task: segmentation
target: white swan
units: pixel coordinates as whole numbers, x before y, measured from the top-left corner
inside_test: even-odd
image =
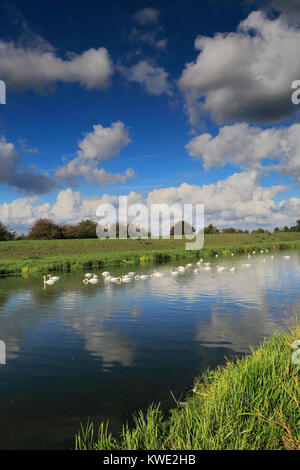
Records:
[[[102,276],[105,277],[109,276],[110,274],[110,272],[106,271],[104,272],[102,272]]]
[[[96,278],[89,278],[91,279],[85,278],[83,281],[83,283],[87,284],[91,283],[89,284],[94,284],[98,283],[98,279]]]
[[[179,271],[177,270],[173,270],[175,271],[171,271],[171,275],[174,276],[175,276],[179,275]]]
[[[233,267],[228,270],[231,272],[235,272],[236,271],[236,267]]]
[[[217,266],[216,270],[217,268],[217,272],[221,272],[225,270],[227,268],[223,266]]]
[[[92,278],[93,274],[91,273],[87,273],[86,272],[85,277],[89,279],[90,278]]]
[[[186,268],[184,266],[180,266],[176,269],[180,272],[185,272]]]
[[[122,282],[122,278],[120,277],[111,277],[110,282],[117,283],[121,284],[120,283]]]
[[[56,282],[61,279],[59,278],[61,277],[55,276],[48,275],[48,277],[50,280],[54,280]]]
[[[160,277],[163,277],[164,275],[164,274],[156,270],[154,270],[151,276],[152,277],[158,277],[156,278]]]
[[[47,285],[54,285],[56,281],[52,279],[50,279],[46,280],[46,276],[43,276],[44,286]]]
[[[288,255],[284,256],[284,259],[290,259],[290,257],[291,256]]]

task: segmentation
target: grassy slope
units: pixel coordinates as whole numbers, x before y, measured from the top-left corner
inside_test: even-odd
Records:
[[[238,449],[242,450],[295,449],[300,450],[300,413],[299,366],[291,362],[291,342],[300,338],[300,326],[298,325],[292,332],[276,334],[271,340],[266,341],[250,356],[237,361],[236,363],[228,362],[227,366],[207,373],[202,377],[196,380],[192,394],[184,404],[178,404],[177,408],[171,411],[169,417],[165,419],[158,406],[151,406],[145,416],[141,412],[135,419],[135,428],[124,427],[119,439],[113,438],[104,424],[99,427],[99,432],[95,436],[93,424],[89,424],[76,435],[75,449],[92,449],[101,450],[120,449],[129,450],[142,449],[153,450]]]
[[[300,246],[300,233],[280,233],[271,235],[263,234],[244,234],[206,235],[204,249],[200,251],[185,251],[185,240],[165,239],[133,240],[129,239],[123,240],[101,240],[97,239],[65,240],[28,240],[20,241],[0,242],[0,274],[19,273],[23,271],[61,271],[73,269],[90,268],[127,262],[143,262],[184,257],[210,256],[216,253],[222,254],[223,249],[242,253],[253,247],[280,248],[289,247]]]

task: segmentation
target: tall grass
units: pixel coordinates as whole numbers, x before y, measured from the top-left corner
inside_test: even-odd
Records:
[[[82,427],[75,437],[75,449],[80,450],[90,449],[99,450],[137,450],[141,449],[152,450],[191,450],[204,449],[215,450],[219,449],[262,450],[275,449],[300,450],[300,413],[299,366],[291,362],[291,342],[300,338],[300,327],[298,323],[293,330],[287,333],[281,332],[274,335],[272,339],[265,341],[257,350],[253,350],[251,356],[245,357],[235,362],[228,362],[226,367],[207,372],[201,377],[196,379],[193,390],[187,398],[185,403],[181,403],[165,417],[158,405],[152,405],[145,414],[141,412],[136,416],[134,426],[130,429],[127,424],[123,426],[122,432],[118,438],[112,436],[107,425],[101,424],[96,434],[92,423]]]

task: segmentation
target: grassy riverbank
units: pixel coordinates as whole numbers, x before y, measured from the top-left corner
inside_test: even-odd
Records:
[[[0,274],[4,275],[37,272],[71,271],[81,269],[96,269],[106,266],[137,263],[144,264],[149,262],[156,263],[184,258],[193,260],[200,257],[207,258],[216,254],[220,256],[226,256],[233,252],[237,254],[242,254],[254,249],[268,249],[274,251],[284,249],[300,247],[300,233],[287,233],[282,232],[274,234],[227,234],[205,235],[205,243],[202,250],[185,251],[185,240],[172,239],[150,239],[140,240],[124,239],[107,240],[91,239],[67,240],[27,240],[0,242]]]
[[[169,416],[163,416],[159,406],[152,405],[145,415],[141,412],[135,419],[135,426],[131,429],[125,424],[119,439],[112,437],[106,425],[102,424],[96,432],[92,423],[85,427],[75,436],[75,448],[79,450],[89,449],[102,450],[109,450],[113,449],[126,450],[144,449],[149,450],[230,449],[251,450],[269,450],[273,449],[300,450],[300,414],[299,365],[293,364],[291,358],[292,353],[291,344],[294,340],[300,339],[300,326],[298,325],[289,333],[280,332],[271,339],[265,342],[249,356],[235,362],[228,362],[226,366],[207,373],[195,381],[194,387],[185,403],[178,404],[177,408],[170,411]]]

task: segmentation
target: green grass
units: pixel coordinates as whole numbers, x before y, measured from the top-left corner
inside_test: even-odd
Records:
[[[206,373],[195,381],[194,388],[184,404],[180,404],[165,417],[161,411],[159,405],[152,405],[145,414],[141,412],[135,417],[134,426],[124,425],[120,436],[115,439],[109,431],[108,424],[102,423],[96,432],[93,423],[89,423],[75,435],[75,450],[93,449],[98,450],[137,450],[141,449],[150,450],[223,450],[227,449],[252,450],[270,450],[275,449],[300,450],[300,441],[299,366],[291,362],[291,342],[300,338],[300,327],[298,323],[292,331],[276,333],[271,340],[265,342],[249,356],[233,362],[228,362],[226,366]]]
[[[36,272],[69,271],[80,269],[88,269],[111,265],[117,265],[129,263],[138,263],[159,262],[183,258],[194,259],[201,257],[205,258],[217,254],[225,256],[232,252],[242,254],[255,248],[266,248],[274,250],[300,247],[300,233],[280,233],[276,234],[232,234],[206,235],[203,250],[185,251],[185,239],[157,239],[135,240],[129,239],[121,240],[117,239],[113,240],[86,239],[72,240],[27,240],[0,242],[0,275]]]

